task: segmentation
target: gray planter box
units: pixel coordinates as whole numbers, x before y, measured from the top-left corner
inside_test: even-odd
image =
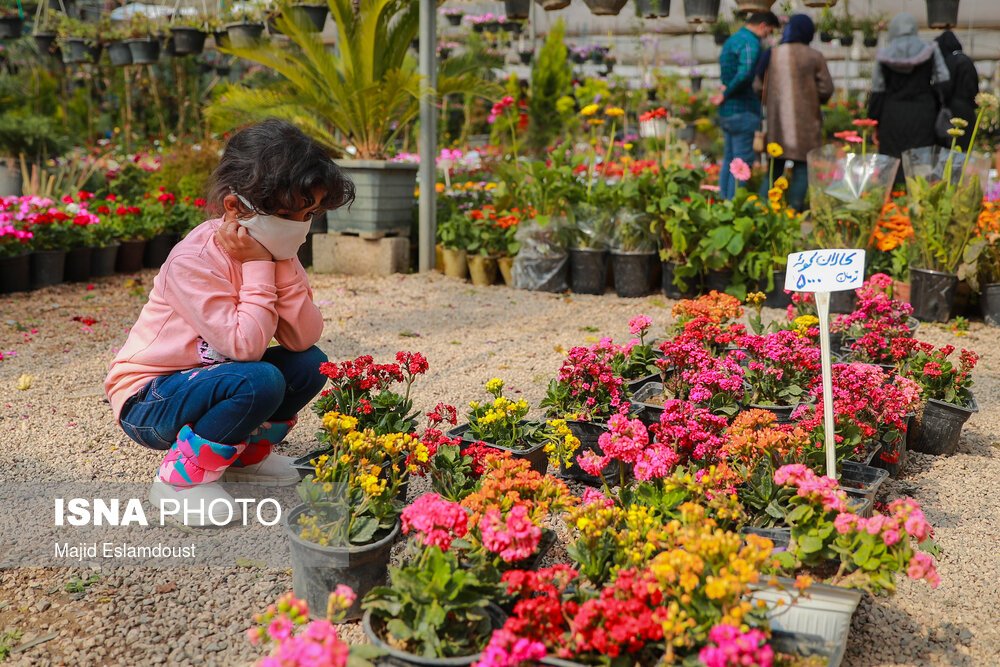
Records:
[[[372,160],[340,160],[337,164],[344,169],[355,184],[357,197],[351,206],[328,212],[328,232],[345,232],[368,236],[379,236],[392,235],[409,236],[415,203],[414,194],[418,165]]]

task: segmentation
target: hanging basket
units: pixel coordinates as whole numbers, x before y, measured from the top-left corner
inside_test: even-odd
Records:
[[[265,28],[265,24],[261,23],[234,23],[226,26],[226,31],[231,45],[236,48],[253,48],[260,40]]]
[[[99,60],[101,52],[101,46],[89,44],[83,39],[77,38],[71,38],[66,40],[65,47],[62,52],[63,62],[67,64],[95,63]]]
[[[195,28],[187,27],[173,27],[171,31],[173,39],[175,55],[183,56],[186,55],[197,55],[203,52],[207,34],[203,31]]]
[[[110,61],[113,66],[120,67],[132,64],[132,57],[130,48],[123,42],[119,41],[108,44],[108,53]]]
[[[836,6],[838,0],[803,0],[804,6],[812,8],[831,8]]]
[[[636,10],[636,14],[641,17],[650,19],[668,17],[670,10],[670,0],[635,0]]]
[[[38,33],[33,36],[37,47],[39,51],[42,55],[51,55],[55,54],[57,50],[56,43],[57,35],[54,33]]]
[[[736,0],[736,7],[738,13],[748,15],[757,12],[770,12],[775,0]]]
[[[717,23],[721,0],[684,0],[684,5],[685,19],[690,24]]]
[[[521,20],[529,18],[531,0],[504,0],[505,9],[505,13],[508,19]]]
[[[313,32],[321,32],[324,28],[329,10],[328,4],[301,4],[294,5],[289,8],[290,17],[297,23],[304,23],[306,26],[311,27]]]
[[[125,43],[129,48],[132,58],[132,64],[142,65],[143,64],[154,64],[159,61],[160,49],[160,40],[151,37],[149,38],[126,40]]]
[[[951,28],[958,24],[959,0],[926,0],[928,24],[930,28],[940,29]]]
[[[546,11],[554,11],[562,9],[570,5],[570,0],[535,0]]]
[[[24,25],[24,20],[19,17],[13,16],[11,17],[4,17],[0,18],[0,39],[16,39],[22,36]]]
[[[618,15],[628,0],[584,0],[585,4],[590,8],[592,14],[602,16]]]

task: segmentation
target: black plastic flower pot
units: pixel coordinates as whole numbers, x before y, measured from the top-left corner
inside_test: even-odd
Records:
[[[324,29],[329,9],[328,5],[324,4],[300,4],[289,7],[289,11],[294,21],[303,23],[314,32],[320,32]]]
[[[546,474],[548,463],[548,457],[544,449],[545,443],[541,442],[525,450],[510,448],[483,441],[485,445],[494,449],[511,453],[512,458],[528,461],[532,469],[541,474]],[[462,424],[448,431],[447,435],[452,438],[459,437],[467,444],[472,444],[478,441],[468,435],[469,424]]]
[[[504,0],[505,14],[509,19],[523,20],[529,18],[531,0]]]
[[[207,33],[199,29],[188,27],[173,27],[171,31],[173,39],[175,55],[196,55],[200,54],[204,51],[204,47],[207,37]]]
[[[88,247],[72,249],[66,253],[64,272],[64,282],[82,282],[88,280],[91,274],[92,249]]]
[[[533,51],[522,51],[518,54],[520,60],[522,64],[526,65],[530,65],[533,59]]]
[[[773,289],[767,292],[764,305],[773,308],[785,308],[792,303],[790,294],[785,291],[785,284],[786,272],[782,271],[775,271],[773,274],[773,281],[774,285]]]
[[[91,277],[106,277],[114,274],[117,256],[120,245],[117,243],[111,245],[92,249],[91,260]]]
[[[956,274],[915,268],[910,268],[911,288],[910,302],[913,307],[913,316],[922,321],[941,322],[947,322],[950,317],[955,305],[957,287],[959,282]]]
[[[722,293],[731,285],[733,278],[733,272],[729,269],[713,270],[706,273],[703,280],[703,284],[705,292],[716,291]]]
[[[1000,326],[1000,283],[991,283],[983,286],[980,296],[980,305],[985,322],[989,325],[994,326]]]
[[[721,0],[684,0],[684,11],[686,20],[689,24],[708,23],[717,23]]]
[[[765,410],[774,413],[777,418],[777,422],[781,424],[790,423],[792,420],[792,415],[799,405],[798,403],[793,405],[756,404],[746,404],[746,410],[754,409]]]
[[[845,47],[849,47],[853,45],[854,41],[854,36],[841,36],[839,41],[840,41],[841,46]]]
[[[70,38],[66,40],[65,47],[62,51],[62,58],[64,63],[69,64],[95,63],[99,60],[102,46],[98,45],[89,44],[83,39]]]
[[[590,486],[602,486],[601,478],[585,472],[576,461],[576,457],[588,451],[593,451],[599,454],[603,453],[599,443],[600,436],[607,432],[607,425],[598,423],[567,420],[567,425],[575,436],[580,440],[580,445],[569,467],[561,462],[557,477],[578,481]],[[604,477],[610,481],[617,479],[619,466],[617,461],[611,461],[603,470]]]
[[[628,298],[634,298],[648,295],[652,290],[651,280],[653,264],[656,260],[656,252],[629,252],[611,251],[611,262],[616,292],[619,297]]]
[[[868,48],[875,48],[878,44],[878,37],[863,37],[863,45]]]
[[[118,67],[126,66],[132,64],[132,57],[131,50],[125,42],[117,41],[119,42],[113,42],[108,45],[108,53],[109,59],[112,65]]]
[[[670,8],[670,0],[635,0],[636,14],[641,17],[651,19],[669,16]]]
[[[871,465],[887,471],[889,477],[896,479],[902,477],[907,465],[907,447],[908,433],[912,430],[915,414],[908,414],[905,421],[906,426],[904,431],[898,435],[894,441],[883,440],[883,446],[877,456],[872,460]]]
[[[33,289],[60,284],[64,281],[64,275],[66,252],[61,250],[49,250],[45,251],[35,251],[31,256],[31,285]]]
[[[30,290],[31,280],[31,256],[28,252],[14,257],[0,257],[0,294],[6,294]]]
[[[230,42],[234,48],[252,48],[258,44],[262,37],[266,25],[262,23],[234,23],[226,26],[226,32]]]
[[[926,0],[928,26],[933,29],[941,29],[954,27],[958,22],[959,0]]]
[[[908,434],[907,449],[933,455],[951,455],[957,448],[963,426],[972,414],[979,411],[978,404],[973,396],[968,404],[960,406],[933,399],[928,400],[921,415],[913,423],[912,434]]]
[[[462,21],[464,14],[447,14],[445,17],[450,25],[456,27],[460,25]]]
[[[608,251],[601,249],[581,249],[570,249],[570,288],[573,293],[599,295],[604,293],[607,284],[608,262]]]
[[[0,39],[16,39],[21,37],[24,27],[24,20],[19,17],[0,17]]]
[[[284,526],[290,542],[293,590],[297,597],[306,601],[311,612],[319,618],[325,617],[329,595],[340,584],[352,587],[358,598],[347,613],[346,620],[356,620],[362,616],[360,602],[371,589],[385,582],[391,549],[400,529],[398,521],[391,531],[370,544],[344,547],[323,546],[303,539],[299,536],[298,518],[308,510],[307,505],[298,505],[286,515]]]
[[[830,295],[830,305],[829,309],[831,313],[852,313],[856,308],[857,296],[854,290],[843,291],[833,292]]]
[[[663,294],[668,298],[677,300],[681,299],[695,297],[695,292],[689,288],[687,291],[683,291],[674,283],[675,271],[678,263],[671,261],[665,261],[661,263],[661,286]]]
[[[116,271],[120,273],[135,273],[139,271],[143,268],[143,258],[147,240],[126,240],[121,243],[116,259]]]
[[[728,39],[730,35],[729,33],[717,32],[719,33],[713,33],[713,40],[716,46],[723,46]]]
[[[169,254],[176,242],[176,235],[167,233],[156,236],[149,240],[146,245],[143,257],[143,265],[147,268],[159,268],[166,260]]]
[[[826,43],[831,43],[834,39],[834,35],[830,32],[820,31],[820,38],[821,42]]]
[[[137,65],[148,64],[155,64],[159,59],[161,47],[160,40],[151,37],[149,38],[125,40],[125,43],[129,48],[132,58],[132,63]]]
[[[53,55],[56,51],[56,43],[57,35],[54,33],[38,33],[33,36],[39,52],[44,55]]]
[[[227,30],[221,30],[213,33],[213,39],[215,43],[216,48],[229,48],[231,44]]]

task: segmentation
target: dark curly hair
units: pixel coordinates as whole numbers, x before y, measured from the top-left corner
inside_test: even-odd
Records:
[[[209,203],[221,212],[223,198],[235,191],[248,200],[259,213],[274,214],[278,211],[291,211],[314,205],[312,192],[319,186],[327,192],[319,207],[324,210],[333,210],[349,204],[355,199],[355,188],[353,182],[333,161],[327,149],[289,122],[272,118],[240,130],[228,140],[221,161],[213,173],[209,196]]]

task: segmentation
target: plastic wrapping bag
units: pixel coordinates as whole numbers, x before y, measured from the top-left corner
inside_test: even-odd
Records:
[[[585,203],[580,203],[575,210],[574,248],[605,249],[609,246],[609,237],[613,224],[612,213],[607,208]]]
[[[615,217],[611,242],[611,249],[620,252],[652,252],[657,250],[657,242],[656,238],[650,229],[650,219],[647,213],[627,209],[619,209]]]
[[[520,244],[520,249],[513,262],[512,273],[515,288],[535,291],[560,292],[568,289],[568,253],[565,247],[566,221],[562,219],[552,219],[546,224],[542,225],[535,221],[525,222],[518,228],[515,238]]]

